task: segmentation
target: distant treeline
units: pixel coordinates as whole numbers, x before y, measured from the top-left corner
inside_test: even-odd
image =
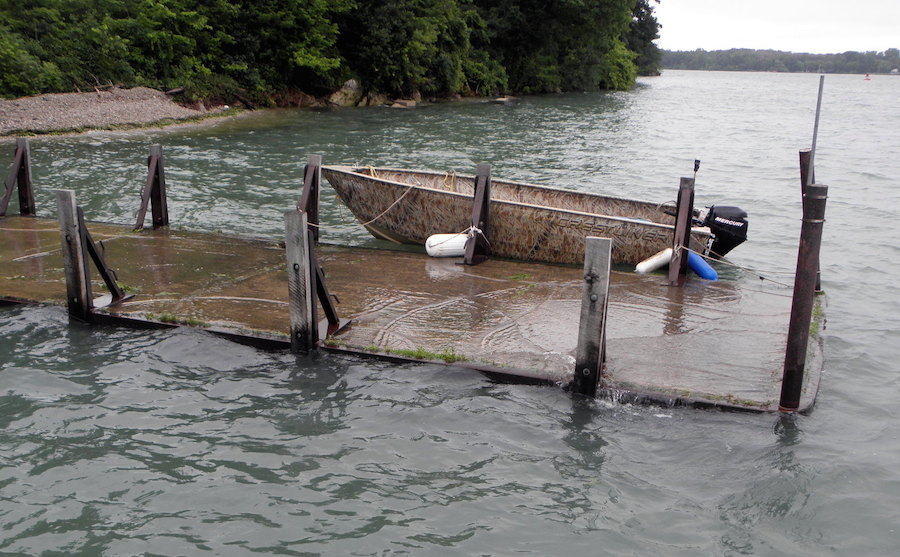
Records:
[[[797,53],[769,50],[735,49],[711,51],[699,50],[689,51],[662,51],[662,64],[664,68],[702,70],[741,71],[808,72],[841,73],[889,73],[893,70],[900,69],[900,50],[892,48],[882,52],[846,52],[838,54],[819,54]]]
[[[85,90],[104,85],[147,86],[162,89],[183,88],[188,100],[247,96],[257,102],[276,102],[298,92],[323,96],[354,78],[365,91],[398,97],[420,94],[427,97],[631,88],[638,72],[653,73],[659,70],[660,53],[652,41],[658,37],[658,25],[648,0],[0,0],[0,95],[9,97],[40,93]]]

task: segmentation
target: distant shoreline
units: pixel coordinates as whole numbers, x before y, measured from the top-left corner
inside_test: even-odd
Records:
[[[21,135],[77,134],[93,130],[109,130],[151,127],[162,127],[174,124],[192,123],[214,117],[231,116],[241,111],[226,106],[212,109],[195,109],[178,104],[163,92],[145,87],[138,87],[130,89],[112,88],[93,92],[46,94],[14,99],[0,99],[0,137]]]

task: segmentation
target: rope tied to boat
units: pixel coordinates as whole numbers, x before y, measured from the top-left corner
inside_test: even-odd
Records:
[[[411,192],[416,188],[412,187],[408,187],[405,192],[383,211],[373,218],[368,221],[361,223],[363,227],[371,224],[389,212],[393,208],[398,204]]]
[[[751,268],[742,266],[720,258],[715,258],[684,246],[684,249],[697,255],[707,260],[733,267],[753,275],[760,279],[760,281],[768,281],[777,285],[789,288],[793,286],[768,277],[757,271]],[[773,275],[778,273],[769,273]],[[790,275],[793,273],[788,273],[786,274]]]
[[[453,192],[457,192],[456,185],[456,170],[450,170],[445,173],[443,180],[443,184],[447,190]]]
[[[490,249],[491,245],[487,237],[481,229],[474,226],[470,226],[466,231],[469,240],[474,239],[475,237],[480,235],[488,246]]]
[[[416,188],[410,187],[388,207],[383,211],[373,218],[365,222],[359,223],[364,227],[374,222],[386,214]],[[327,227],[318,223],[308,223],[308,226],[320,229],[327,229]],[[353,222],[344,217],[340,203],[338,205],[341,218],[345,223]]]

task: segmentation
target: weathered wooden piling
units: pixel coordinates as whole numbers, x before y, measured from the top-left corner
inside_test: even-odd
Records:
[[[57,201],[67,295],[67,304],[69,315],[77,319],[87,322],[92,321],[92,310],[96,307],[91,285],[90,260],[93,261],[110,294],[101,301],[102,307],[117,304],[134,296],[126,294],[118,283],[115,272],[106,264],[102,249],[94,241],[86,225],[82,209],[77,206],[73,190],[57,190]]]
[[[803,206],[803,217],[794,286],[792,306],[789,324],[779,409],[787,412],[796,411],[800,405],[811,322],[815,303],[819,256],[828,186],[811,184],[806,187]]]
[[[0,217],[5,216],[14,190],[18,190],[19,212],[21,216],[36,216],[36,211],[33,193],[30,157],[30,147],[27,138],[17,138],[13,164],[5,182],[5,191],[3,196],[0,200]]]
[[[690,244],[691,225],[693,216],[694,178],[681,177],[676,209],[676,222],[674,228],[672,258],[669,265],[668,284],[672,286],[682,286],[686,279],[688,267],[688,251]]]
[[[489,164],[479,164],[476,170],[473,201],[473,207],[469,237],[465,245],[464,264],[469,265],[475,265],[485,260],[490,253],[490,245],[488,240],[490,232],[491,167]]]
[[[573,379],[573,391],[589,396],[595,396],[602,373],[602,368],[606,358],[606,319],[608,303],[609,279],[611,260],[612,240],[607,238],[587,237],[585,243],[584,282],[581,305],[575,368]]]
[[[169,225],[169,218],[167,205],[166,186],[163,151],[161,145],[152,145],[148,159],[148,172],[146,181],[141,194],[141,204],[138,211],[134,229],[139,230],[143,228],[148,206],[151,206],[152,223],[153,229]]]
[[[78,218],[78,211],[74,191],[70,190],[57,190],[56,195],[66,282],[68,312],[70,316],[86,322],[90,322],[93,303],[89,269],[84,239],[84,230],[81,219]]]
[[[288,275],[288,302],[290,325],[291,351],[296,352],[307,352],[316,348],[318,340],[318,333],[315,314],[315,280],[310,263],[311,237],[308,231],[307,213],[293,210],[285,213],[285,240]]]
[[[321,173],[322,157],[319,155],[309,155],[304,170],[304,185],[302,194],[297,206],[297,210],[307,214],[307,224],[313,233],[314,240],[318,243],[319,235],[319,206],[321,183]]]

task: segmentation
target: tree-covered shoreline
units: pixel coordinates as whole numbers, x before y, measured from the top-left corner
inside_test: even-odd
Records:
[[[0,0],[0,96],[13,97],[44,93],[81,91],[109,85],[181,89],[184,101],[248,99],[259,104],[289,104],[300,95],[326,96],[353,79],[365,93],[394,97],[444,98],[459,95],[521,94],[600,89],[629,89],[638,73],[658,73],[660,55],[654,43],[659,29],[650,0],[57,0]]]
[[[873,74],[879,73],[887,74],[900,69],[900,49],[890,48],[881,52],[848,52],[832,54],[819,54],[799,53],[771,50],[736,49],[709,51],[699,49],[691,51],[662,51],[662,67],[669,69],[680,69],[722,71],[750,71],[844,73]]]

